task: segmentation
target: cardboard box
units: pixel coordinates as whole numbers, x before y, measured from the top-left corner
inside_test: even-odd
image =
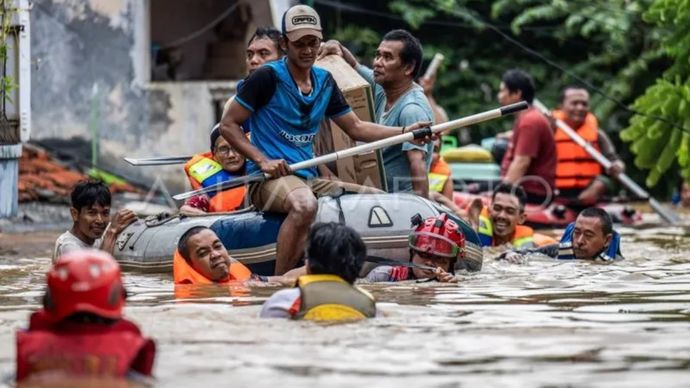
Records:
[[[324,58],[316,62],[316,66],[324,68],[331,73],[343,95],[355,114],[363,121],[375,121],[373,92],[369,83],[363,78],[341,57],[333,55]],[[359,184],[386,190],[385,173],[380,151],[374,151],[337,161],[334,166],[329,167],[337,176],[342,181]],[[320,155],[352,147],[358,144],[332,121],[328,120],[328,122],[322,123],[321,129],[315,140],[315,151]]]

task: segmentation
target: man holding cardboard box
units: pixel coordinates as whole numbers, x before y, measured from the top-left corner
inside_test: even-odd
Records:
[[[304,252],[304,242],[317,210],[317,201],[313,193],[328,193],[339,187],[339,182],[314,179],[317,175],[315,168],[291,171],[288,165],[313,158],[312,141],[323,119],[329,117],[353,139],[369,142],[387,138],[430,125],[430,122],[420,122],[404,127],[390,127],[362,121],[351,111],[331,75],[324,69],[313,67],[322,38],[319,16],[311,7],[299,5],[290,8],[283,16],[281,46],[286,53],[285,59],[268,63],[250,75],[234,100],[225,111],[221,120],[221,134],[233,147],[248,158],[247,169],[248,174],[263,172],[275,179],[249,185],[249,195],[253,204],[261,210],[288,213],[278,233],[275,274],[280,275],[295,267]],[[251,141],[245,137],[240,126],[246,122],[252,129]],[[372,189],[358,186],[363,191]]]
[[[376,120],[381,124],[393,126],[406,126],[419,121],[433,121],[434,114],[421,86],[413,82],[420,70],[422,62],[422,48],[418,40],[406,30],[392,30],[385,35],[377,50],[373,65],[373,70],[360,64],[348,50],[337,41],[331,40],[323,44],[318,57],[324,57],[332,54],[341,55],[363,77],[371,84],[375,92],[375,102]],[[431,162],[433,145],[429,143],[424,146],[410,142],[385,148],[383,152],[383,159],[386,172],[388,192],[413,192],[428,199],[428,173]]]

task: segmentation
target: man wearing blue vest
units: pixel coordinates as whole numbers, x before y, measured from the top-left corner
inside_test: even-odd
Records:
[[[359,120],[349,107],[329,72],[314,65],[322,37],[319,15],[310,6],[298,5],[290,8],[283,16],[281,46],[287,57],[266,64],[248,77],[234,100],[225,111],[221,123],[221,133],[235,149],[247,157],[247,174],[263,172],[275,179],[250,185],[248,194],[253,204],[260,210],[288,213],[278,233],[275,274],[280,275],[295,267],[304,252],[305,239],[316,214],[317,202],[315,195],[333,192],[343,187],[339,182],[317,179],[316,167],[292,172],[287,168],[291,164],[313,158],[312,142],[323,119],[330,118],[353,139],[368,142],[379,140],[424,127],[430,124],[421,122],[405,127],[388,127]],[[249,126],[252,130],[251,142],[244,135],[240,125]],[[372,190],[352,184],[348,189],[362,192]]]
[[[580,212],[575,222],[571,223],[564,232],[558,244],[545,245],[540,248],[512,251],[502,254],[499,258],[515,263],[523,263],[526,255],[536,253],[542,254],[559,260],[588,260],[602,262],[610,262],[624,258],[620,250],[621,238],[619,233],[613,230],[612,219],[606,211],[600,208],[590,207]]]

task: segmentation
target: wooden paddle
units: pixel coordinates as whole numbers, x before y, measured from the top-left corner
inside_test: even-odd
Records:
[[[405,262],[376,256],[367,256],[365,260],[367,262],[373,263],[381,265],[392,266],[406,266],[404,267],[423,269],[421,270],[436,271],[437,267],[421,264],[417,264],[410,261]]]
[[[289,169],[293,172],[345,158],[386,147],[423,138],[445,131],[464,127],[497,118],[523,110],[527,109],[528,104],[522,101],[517,103],[509,105],[429,127],[419,129],[384,139],[338,151],[289,165]],[[213,186],[178,194],[172,197],[176,200],[183,200],[194,196],[241,186],[253,182],[261,182],[271,177],[264,173],[257,173],[228,181],[221,182]]]
[[[613,163],[590,144],[577,134],[578,133],[560,119],[556,119],[548,109],[538,99],[534,99],[533,104],[538,109],[545,115],[554,119],[558,127],[577,144],[581,147],[607,171]],[[676,214],[667,209],[660,203],[652,197],[626,174],[621,172],[616,178],[619,182],[634,194],[641,199],[646,199],[654,211],[658,213],[661,218],[671,224],[676,224],[681,220]]]
[[[436,53],[433,58],[430,64],[426,70],[423,76],[423,78],[430,79],[435,75],[441,63],[444,59],[444,55],[440,53]]]
[[[133,166],[151,166],[166,165],[181,164],[185,163],[193,157],[191,156],[165,156],[163,157],[134,158],[126,157],[123,159]]]

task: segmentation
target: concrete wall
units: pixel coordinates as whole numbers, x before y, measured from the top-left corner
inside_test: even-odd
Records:
[[[208,132],[216,120],[213,100],[215,96],[227,94],[234,89],[234,81],[213,82],[203,81],[149,83],[150,66],[149,15],[150,3],[146,0],[44,0],[35,2],[31,13],[32,33],[31,37],[33,70],[32,97],[33,121],[32,140],[64,139],[75,137],[88,140],[99,138],[99,166],[142,181],[153,183],[159,177],[173,193],[182,190],[188,186],[180,167],[131,167],[121,160],[124,155],[135,157],[190,154],[208,149]]]

